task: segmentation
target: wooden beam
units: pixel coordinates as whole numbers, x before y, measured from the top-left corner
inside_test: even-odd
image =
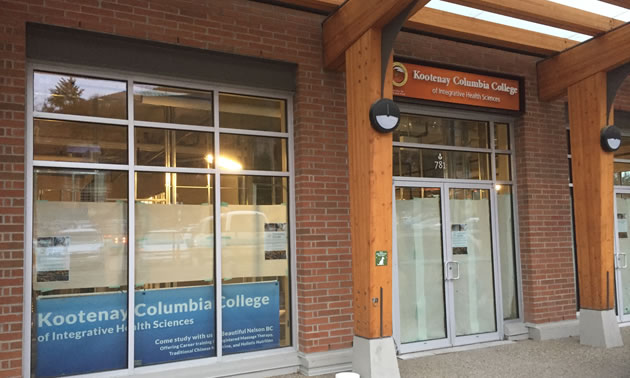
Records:
[[[570,86],[568,90],[569,114],[573,180],[575,228],[580,294],[580,308],[596,310],[608,310],[613,308],[615,302],[614,291],[614,222],[616,218],[614,212],[613,163],[613,153],[604,152],[600,146],[600,129],[606,125],[607,106],[606,73],[600,72]]]
[[[589,35],[597,35],[608,31],[623,24],[623,22],[615,19],[545,0],[446,0],[449,2],[469,7],[499,14],[581,33]]]
[[[342,69],[346,50],[371,28],[381,29],[415,0],[349,0],[324,21],[323,28],[324,67],[328,69]],[[425,5],[430,0],[419,0],[419,5]]]
[[[625,8],[630,9],[630,0],[601,0],[601,1],[615,5]]]
[[[351,232],[354,322],[354,335],[366,338],[375,338],[392,335],[392,152],[392,133],[378,133],[370,126],[369,111],[371,104],[381,97],[381,31],[372,27],[351,46],[345,54],[347,103],[349,175]],[[375,252],[380,250],[388,251],[388,266],[376,266]],[[392,83],[392,61],[391,56],[385,82]],[[385,85],[384,97],[392,98],[392,85]],[[381,304],[383,309],[382,330],[381,336]],[[379,296],[381,287],[383,294],[382,304]],[[379,299],[375,304],[374,298]]]
[[[566,49],[577,44],[575,41],[494,23],[427,8],[423,8],[425,2],[417,4],[416,9],[422,8],[419,12],[412,11],[413,16],[404,25],[406,29],[429,32],[438,35],[487,44],[501,48],[509,48],[528,53],[543,55],[549,55]],[[296,5],[303,5],[307,2],[319,3],[325,9],[331,12],[344,0],[285,0],[281,3]]]
[[[568,87],[585,79],[599,72],[607,72],[630,61],[630,24],[626,24],[603,35],[594,38],[537,64],[539,98],[543,101],[550,101],[566,95]]]
[[[549,55],[566,49],[578,43],[574,41],[503,25],[425,7],[410,18],[404,26],[438,35],[471,41],[542,55]]]
[[[316,10],[322,12],[331,13],[337,9],[339,5],[343,4],[343,0],[283,0],[278,3],[289,5],[300,8]]]

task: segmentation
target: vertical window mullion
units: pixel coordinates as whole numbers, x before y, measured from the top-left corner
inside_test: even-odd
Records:
[[[218,161],[220,154],[219,110],[219,95],[218,91],[213,91],[213,112],[215,132],[214,133],[214,165],[216,172],[214,181],[215,185],[215,204],[214,208],[215,220],[215,309],[216,328],[215,330],[216,354],[219,360],[223,356],[222,345],[222,268],[221,221],[221,176]]]
[[[32,344],[32,332],[31,321],[33,314],[32,307],[32,303],[34,291],[33,276],[33,221],[34,185],[33,180],[34,176],[33,169],[33,107],[34,85],[34,72],[31,66],[27,70],[27,86],[26,109],[27,120],[26,139],[25,157],[26,165],[25,169],[26,173],[25,184],[25,199],[26,217],[24,229],[25,252],[24,280],[28,289],[24,290],[23,325],[22,370],[25,376],[31,376]]]
[[[128,369],[133,371],[135,358],[135,291],[135,161],[134,116],[133,87],[133,82],[130,78],[127,82],[128,88],[127,92],[128,124],[128,164],[129,168],[128,173],[128,236],[127,240],[128,252]]]
[[[297,266],[296,233],[296,221],[295,214],[296,210],[295,201],[295,192],[294,149],[294,145],[293,102],[291,99],[287,99],[285,111],[287,123],[287,131],[289,134],[288,141],[289,143],[288,170],[290,174],[289,179],[289,207],[288,212],[289,234],[288,245],[289,251],[288,255],[289,261],[289,274],[290,286],[289,284],[291,304],[288,307],[291,312],[290,322],[291,336],[291,345],[297,345],[298,332],[297,327],[298,322],[297,313]]]
[[[496,179],[497,175],[496,170],[496,152],[495,154],[496,147],[494,131],[495,131],[495,122],[490,120],[489,125],[489,133],[490,141],[489,141],[491,149],[491,173],[493,185],[497,186],[496,185]]]

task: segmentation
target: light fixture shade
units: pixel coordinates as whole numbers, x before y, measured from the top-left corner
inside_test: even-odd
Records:
[[[609,125],[601,129],[600,136],[600,143],[603,150],[607,152],[613,152],[618,150],[621,145],[621,134],[620,129],[613,125]]]

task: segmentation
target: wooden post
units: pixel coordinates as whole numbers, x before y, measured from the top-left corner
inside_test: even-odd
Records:
[[[615,303],[614,289],[615,285],[614,274],[614,220],[613,153],[604,152],[600,146],[600,129],[606,125],[607,113],[606,72],[599,72],[568,87],[570,138],[572,157],[575,227],[581,308],[593,310],[611,310]]]
[[[392,137],[391,133],[382,134],[372,129],[369,119],[369,111],[371,104],[381,97],[381,33],[379,29],[372,28],[366,31],[345,53],[346,70],[350,199],[350,212],[351,220],[354,327],[355,337],[374,338],[392,336]],[[385,83],[384,97],[392,98],[392,61],[390,57]],[[388,262],[386,266],[376,266],[375,251],[388,251]],[[382,303],[380,298],[382,289]]]

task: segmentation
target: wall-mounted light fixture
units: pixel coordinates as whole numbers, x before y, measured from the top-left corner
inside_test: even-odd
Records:
[[[393,131],[398,126],[400,119],[400,110],[393,100],[385,98],[382,98],[373,103],[370,109],[370,124],[378,131],[384,133]]]

